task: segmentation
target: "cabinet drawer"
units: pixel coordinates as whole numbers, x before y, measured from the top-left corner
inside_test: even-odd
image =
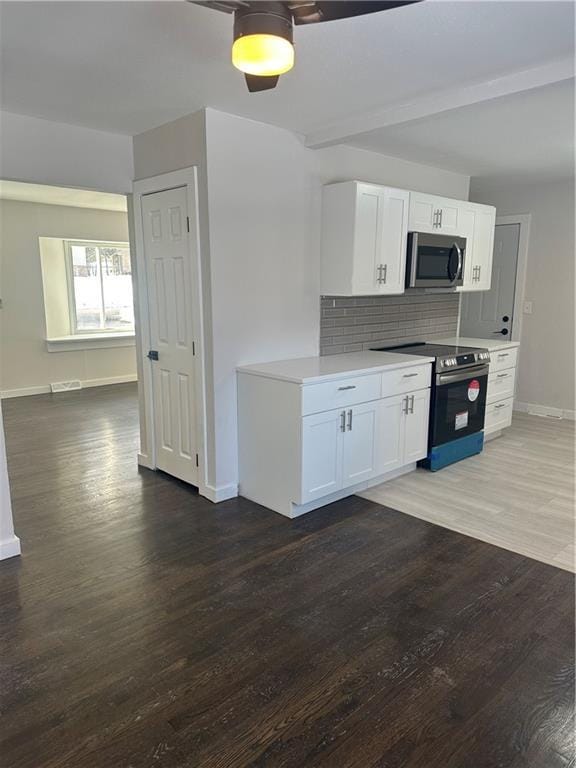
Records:
[[[501,370],[489,373],[487,393],[487,403],[492,403],[498,400],[513,397],[514,393],[515,376],[516,368],[510,368],[505,370]]]
[[[490,353],[490,371],[491,373],[495,371],[515,367],[517,364],[517,358],[518,348],[514,348],[510,349]]]
[[[422,365],[390,371],[382,373],[382,397],[386,397],[390,396],[414,391],[430,387],[431,383],[431,364]]]
[[[302,415],[322,412],[338,408],[378,399],[381,397],[381,374],[371,374],[364,376],[354,377],[304,386],[302,392]]]
[[[509,427],[512,422],[513,402],[513,398],[509,398],[486,406],[485,421],[484,431],[488,433]]]

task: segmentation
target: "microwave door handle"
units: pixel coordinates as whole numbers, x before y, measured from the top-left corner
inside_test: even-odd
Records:
[[[458,264],[456,276],[455,281],[462,277],[463,259],[463,253],[461,248],[455,243],[455,245],[458,255]]]

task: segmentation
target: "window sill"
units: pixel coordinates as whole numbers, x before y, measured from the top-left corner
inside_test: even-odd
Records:
[[[131,347],[135,345],[135,332],[121,333],[89,334],[80,334],[50,338],[46,339],[47,352],[56,352],[111,348],[122,347]]]

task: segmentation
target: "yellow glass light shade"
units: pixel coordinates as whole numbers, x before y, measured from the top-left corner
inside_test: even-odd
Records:
[[[291,42],[282,37],[269,34],[253,34],[240,37],[234,41],[232,49],[232,63],[238,69],[248,74],[262,76],[280,75],[290,70],[294,64],[294,48]]]

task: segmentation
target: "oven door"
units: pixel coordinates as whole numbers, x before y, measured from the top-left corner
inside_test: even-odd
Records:
[[[436,374],[431,414],[430,441],[430,448],[440,445],[483,430],[484,425],[488,377],[488,365],[483,365],[459,371]]]
[[[452,237],[413,232],[409,233],[406,283],[406,287],[414,288],[441,287],[455,287],[463,284],[466,243],[466,238]]]

